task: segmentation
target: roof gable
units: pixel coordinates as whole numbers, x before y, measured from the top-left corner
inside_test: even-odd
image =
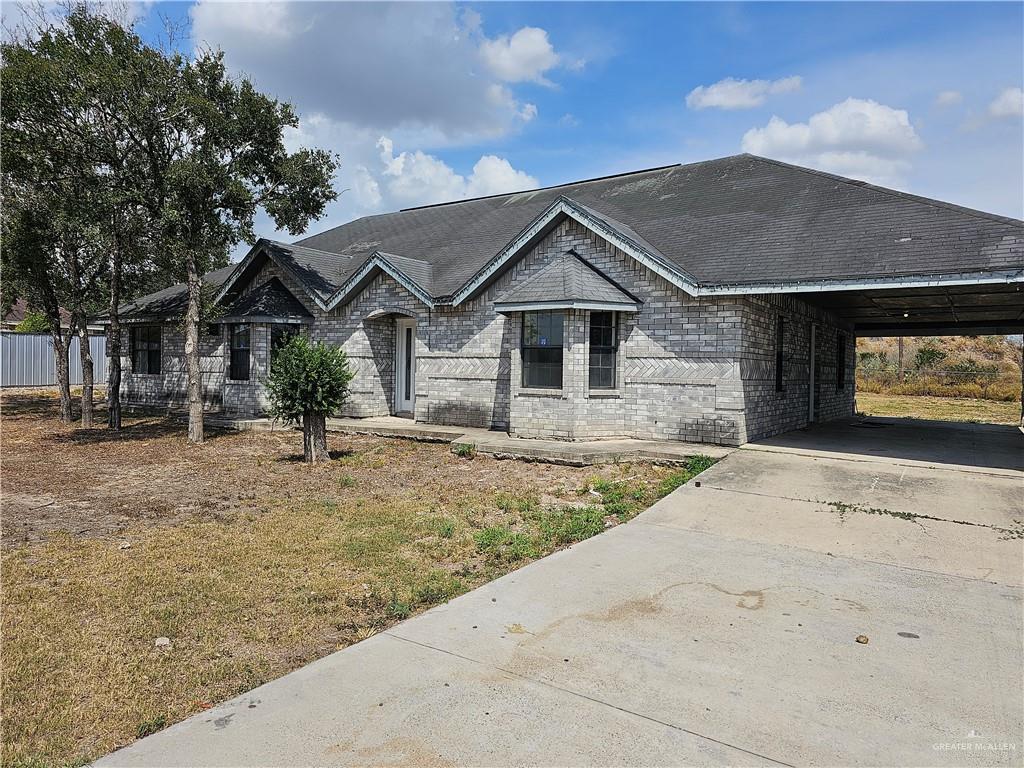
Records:
[[[224,311],[223,321],[251,321],[249,322],[272,320],[298,322],[310,322],[314,317],[306,308],[287,288],[279,278],[275,277],[262,285],[243,295]]]
[[[570,250],[553,259],[549,263],[495,300],[495,309],[500,312],[512,312],[527,309],[567,309],[571,308],[600,309],[638,310],[642,302]]]

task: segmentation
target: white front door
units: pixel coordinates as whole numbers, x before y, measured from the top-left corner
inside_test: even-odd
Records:
[[[416,329],[415,320],[402,318],[396,321],[396,344],[395,409],[396,413],[413,413],[415,409],[415,372],[416,368],[415,349]]]

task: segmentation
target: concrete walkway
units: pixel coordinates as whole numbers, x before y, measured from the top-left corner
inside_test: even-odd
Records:
[[[872,459],[836,449],[836,440],[855,440],[838,425],[789,437],[800,444],[740,449],[633,521],[510,574],[455,600],[106,757],[100,765],[777,765],[1020,765],[1024,727],[1021,577],[1024,474],[1007,468],[1024,447],[1024,436],[967,431],[991,456],[991,468],[952,447],[908,457],[899,440],[937,435],[932,426],[906,423],[873,430]],[[886,446],[886,434],[903,435]]]

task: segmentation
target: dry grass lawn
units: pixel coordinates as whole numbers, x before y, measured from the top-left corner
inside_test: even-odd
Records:
[[[405,617],[479,585],[526,562],[625,520],[706,465],[698,461],[688,471],[638,464],[585,469],[454,456],[446,445],[331,434],[332,463],[310,468],[298,461],[302,443],[298,433],[214,433],[203,446],[186,446],[183,425],[157,416],[128,418],[123,436],[60,426],[53,396],[5,395],[2,404],[2,659],[2,762],[6,765],[80,764],[372,634]]]
[[[1016,425],[1020,423],[1020,403],[980,399],[878,394],[858,391],[856,395],[857,410],[868,415],[900,417],[954,421]]]

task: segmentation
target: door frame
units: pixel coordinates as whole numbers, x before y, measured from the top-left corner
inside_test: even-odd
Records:
[[[395,322],[395,366],[393,407],[396,414],[403,413],[414,413],[415,409],[416,339],[416,320],[412,318],[398,317]],[[406,365],[407,353],[409,362],[408,371],[408,388],[406,384]],[[409,394],[408,398],[403,397],[407,389]],[[411,329],[411,333],[406,332]]]

